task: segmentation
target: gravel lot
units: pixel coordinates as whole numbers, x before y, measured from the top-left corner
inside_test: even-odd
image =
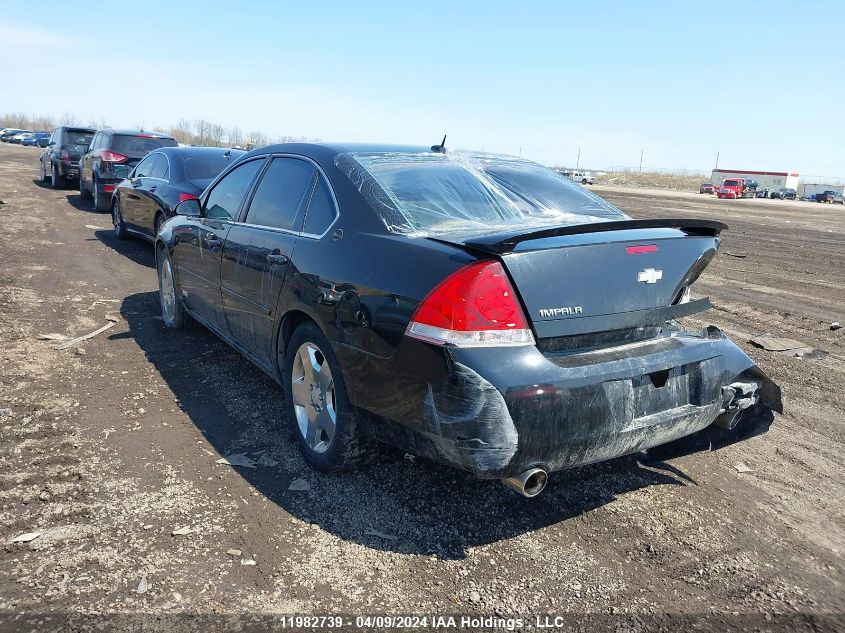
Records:
[[[716,307],[691,324],[714,323],[731,335],[783,389],[785,411],[763,436],[650,465],[633,456],[552,475],[548,490],[536,500],[524,500],[495,481],[485,481],[418,459],[391,458],[351,474],[322,476],[306,468],[285,428],[279,388],[237,353],[203,329],[167,332],[159,321],[153,249],[142,241],[115,241],[108,216],[91,212],[73,190],[55,191],[38,182],[38,149],[1,145],[0,155],[0,524],[0,629],[22,628],[21,614],[70,614],[79,622],[94,622],[93,614],[464,614],[523,618],[523,629],[537,628],[536,616],[643,630],[698,620],[721,631],[748,627],[817,631],[844,627],[843,552],[845,545],[845,329],[831,331],[831,321],[845,322],[845,208],[826,205],[765,200],[733,201],[675,192],[598,187],[594,190],[636,217],[702,217],[729,223],[720,256],[694,290],[710,296]],[[796,358],[752,348],[747,339],[766,332],[798,339],[822,351],[811,358]],[[112,322],[112,329],[60,352],[43,334],[78,336]],[[217,464],[216,459],[245,452],[257,463],[253,469]],[[163,619],[168,630],[192,630],[197,621]],[[16,535],[37,531],[42,535],[29,543],[10,543]],[[42,621],[39,631],[61,625]]]

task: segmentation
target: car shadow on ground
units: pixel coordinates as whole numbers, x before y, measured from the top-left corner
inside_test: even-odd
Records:
[[[107,218],[109,222],[111,221],[109,213],[95,211],[92,199],[83,199],[78,190],[76,191],[67,191],[67,202],[75,209],[79,211],[83,211]]]
[[[688,486],[696,482],[677,467],[660,462],[649,465],[635,455],[551,475],[549,488],[536,499],[524,499],[496,481],[482,480],[460,471],[389,450],[381,462],[346,473],[327,475],[310,470],[303,461],[286,426],[280,386],[202,326],[180,331],[166,330],[160,319],[157,292],[130,295],[122,302],[121,313],[129,325],[129,332],[113,336],[133,339],[173,391],[182,410],[221,456],[245,453],[259,464],[256,469],[240,468],[235,469],[256,491],[302,521],[314,523],[340,538],[381,550],[451,559],[465,558],[467,549],[508,539],[568,520],[609,503],[630,491],[657,485]],[[190,442],[183,450],[196,452],[196,458],[216,460]],[[311,489],[307,491],[291,491],[291,482],[303,479]]]
[[[106,246],[131,260],[136,263],[149,268],[155,269],[156,265],[153,245],[141,239],[130,237],[123,240],[117,238],[114,234],[113,230],[102,229],[95,231],[95,237]],[[108,220],[109,224],[111,223],[111,217],[105,216]]]

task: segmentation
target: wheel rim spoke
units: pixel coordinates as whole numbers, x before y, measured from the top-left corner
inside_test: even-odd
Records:
[[[306,407],[310,405],[310,392],[307,385],[303,379],[292,381],[292,395],[294,404],[302,407]]]

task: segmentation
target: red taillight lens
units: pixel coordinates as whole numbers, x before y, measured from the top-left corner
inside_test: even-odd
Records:
[[[103,190],[105,193],[109,193],[114,192],[115,189],[115,185],[110,185],[106,184],[108,185],[103,185]]]
[[[128,160],[128,157],[117,153],[105,150],[101,154],[101,160],[106,162],[119,163]]]
[[[179,202],[180,202],[193,199],[194,200],[198,199],[198,196],[192,194],[186,193],[180,193],[179,196]]]
[[[407,334],[412,337],[443,345],[466,346],[534,345],[534,339],[513,288],[500,263],[495,261],[482,261],[470,264],[452,274],[432,290],[419,305],[407,329]]]
[[[635,246],[630,246],[626,247],[627,254],[641,254],[657,252],[658,250],[657,245],[639,245]]]
[[[60,160],[69,160],[70,158],[69,153],[67,149],[61,149],[59,154]]]

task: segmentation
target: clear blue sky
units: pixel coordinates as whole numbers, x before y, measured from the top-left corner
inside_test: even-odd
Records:
[[[519,154],[550,164],[574,164],[580,146],[582,167],[637,166],[643,149],[645,166],[710,170],[719,151],[721,168],[795,170],[803,174],[845,176],[845,36],[845,2],[479,2],[219,1],[73,2],[0,0],[0,110],[59,115],[68,110],[84,121],[105,121],[112,126],[169,125],[180,119],[203,118],[229,127],[334,140],[432,143],[448,132],[450,146]]]

